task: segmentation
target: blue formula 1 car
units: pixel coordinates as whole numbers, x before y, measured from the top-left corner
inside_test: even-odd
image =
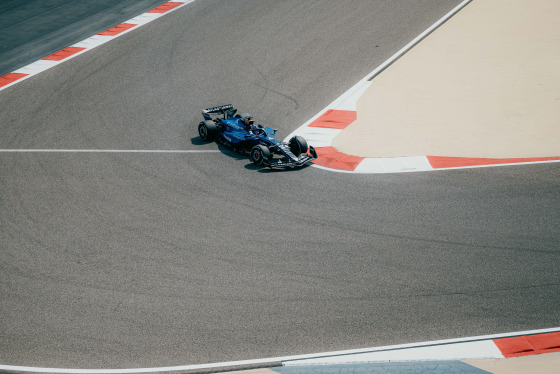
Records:
[[[317,154],[313,146],[308,146],[306,140],[300,136],[294,136],[287,143],[280,141],[275,138],[277,130],[259,125],[255,125],[252,117],[248,113],[236,114],[237,110],[230,104],[204,109],[202,113],[204,120],[199,123],[198,130],[200,137],[205,141],[215,141],[230,148],[239,153],[249,155],[252,162],[256,165],[282,169],[300,167],[317,158]]]

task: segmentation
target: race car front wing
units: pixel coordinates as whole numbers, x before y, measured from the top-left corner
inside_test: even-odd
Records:
[[[265,165],[273,169],[279,169],[294,168],[303,166],[309,162],[315,159],[318,157],[314,147],[309,146],[309,153],[305,153],[296,158],[292,157],[286,157],[282,159],[275,160],[275,159],[265,161]]]

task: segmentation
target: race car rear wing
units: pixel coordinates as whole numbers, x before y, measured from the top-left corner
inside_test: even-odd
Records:
[[[235,114],[236,110],[233,106],[232,104],[225,104],[227,105],[223,105],[215,107],[208,108],[203,110],[202,114],[206,121],[207,120],[212,120],[212,118],[209,114],[223,114],[226,120],[228,116],[232,116]]]

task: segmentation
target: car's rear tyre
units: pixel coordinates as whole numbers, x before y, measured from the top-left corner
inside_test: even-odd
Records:
[[[209,141],[214,140],[218,132],[217,126],[215,122],[211,120],[206,120],[204,121],[199,123],[198,130],[200,137],[205,141]]]
[[[251,160],[254,164],[259,166],[265,164],[265,162],[269,161],[271,157],[271,153],[268,147],[267,147],[263,145],[256,145],[251,149],[250,156]]]
[[[290,149],[295,155],[299,157],[302,153],[306,153],[308,149],[308,145],[306,141],[303,137],[299,136],[295,136],[290,139],[289,144]]]

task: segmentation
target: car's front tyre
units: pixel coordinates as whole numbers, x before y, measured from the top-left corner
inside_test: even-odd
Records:
[[[263,145],[256,145],[251,149],[250,156],[251,160],[254,164],[259,166],[264,164],[269,161],[271,157],[271,153],[269,148]]]
[[[308,145],[306,141],[303,137],[299,136],[295,136],[290,139],[289,144],[290,149],[298,158],[302,153],[306,153],[308,149]]]

